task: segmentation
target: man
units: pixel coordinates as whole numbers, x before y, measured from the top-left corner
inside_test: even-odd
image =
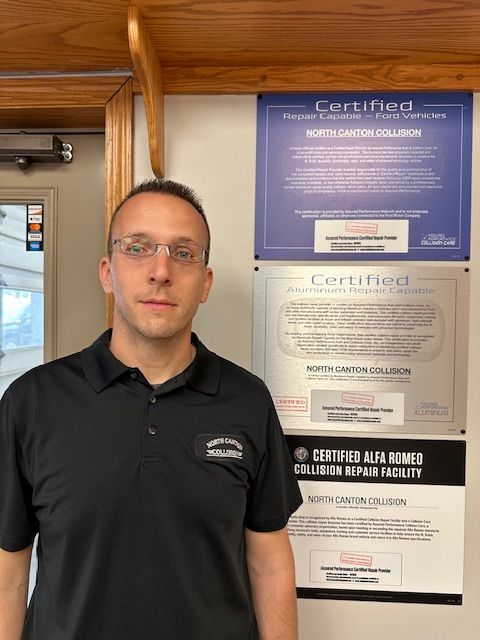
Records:
[[[295,640],[297,636],[293,560],[286,529],[287,518],[302,503],[284,440],[269,394],[259,379],[207,350],[190,331],[198,305],[206,301],[212,284],[212,271],[208,266],[209,232],[202,206],[191,190],[170,180],[144,182],[127,196],[112,218],[108,255],[100,262],[100,279],[104,290],[115,297],[113,328],[84,351],[32,370],[13,383],[3,398],[0,419],[0,640]],[[32,539],[39,532],[37,585],[25,618],[25,604]]]

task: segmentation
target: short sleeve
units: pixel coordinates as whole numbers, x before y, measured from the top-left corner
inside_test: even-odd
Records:
[[[265,452],[255,481],[249,493],[249,498],[245,526],[254,531],[275,531],[285,527],[291,514],[302,504],[302,496],[294,472],[291,458],[281,426],[272,401],[269,396],[269,406]]]
[[[34,518],[32,507],[32,491],[22,470],[22,455],[18,445],[15,430],[13,403],[10,387],[0,401],[0,546],[3,550],[14,552],[25,548],[32,544],[35,533]]]

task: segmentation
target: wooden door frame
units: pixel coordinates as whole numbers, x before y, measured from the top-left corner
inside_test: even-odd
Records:
[[[133,99],[132,79],[130,75],[90,75],[61,75],[0,78],[0,128],[17,130],[39,128],[56,130],[64,128],[105,128],[105,238],[112,212],[131,188],[133,177],[132,163]],[[112,301],[110,295],[107,301],[107,325],[111,326],[112,314]]]

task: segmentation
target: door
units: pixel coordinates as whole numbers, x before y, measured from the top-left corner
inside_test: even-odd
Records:
[[[13,380],[27,370],[42,363],[44,359],[44,262],[40,242],[30,243],[34,250],[25,251],[28,220],[43,220],[44,203],[33,204],[0,202],[0,253],[2,266],[0,272],[0,396]],[[36,230],[31,233],[38,236],[39,222],[33,222],[29,224]]]
[[[44,263],[45,343],[45,360],[75,352],[88,344],[105,328],[105,298],[98,281],[98,263],[104,251],[104,134],[65,134],[61,133],[59,137],[73,145],[73,162],[69,164],[34,164],[24,173],[15,164],[0,163],[0,206],[9,205],[44,204],[44,251],[40,253]],[[26,250],[26,229],[22,224],[17,213],[16,227],[17,247],[23,242],[22,254],[25,268],[32,252]],[[6,256],[4,248],[0,247],[0,275],[6,268]],[[6,216],[3,225],[0,221],[0,233],[5,230]]]
[[[73,162],[69,164],[34,164],[24,173],[14,164],[0,164],[0,394],[13,379],[36,364],[79,350],[93,341],[105,328],[105,298],[98,280],[98,263],[104,251],[104,134],[65,134],[59,136],[73,145]],[[30,594],[35,583],[36,561],[34,552],[30,581]],[[40,241],[37,233],[42,232],[41,243],[28,246],[28,233],[34,231],[30,239]],[[30,215],[33,224],[43,224],[43,228],[27,229]]]

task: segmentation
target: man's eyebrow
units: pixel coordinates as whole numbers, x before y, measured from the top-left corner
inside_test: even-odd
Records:
[[[179,236],[181,237],[177,238],[176,243],[182,242],[186,242],[195,244],[199,244],[199,241],[190,237],[186,236]]]
[[[148,238],[150,237],[148,233],[142,232],[138,232],[132,231],[134,232],[128,232],[121,235],[120,237],[133,237]]]
[[[185,243],[189,243],[196,244],[200,246],[203,246],[199,241],[188,236],[179,236],[175,238],[175,239],[168,243],[161,243],[164,244],[176,244],[184,242]],[[156,242],[149,233],[143,232],[128,232],[121,237],[130,237],[145,238]]]

